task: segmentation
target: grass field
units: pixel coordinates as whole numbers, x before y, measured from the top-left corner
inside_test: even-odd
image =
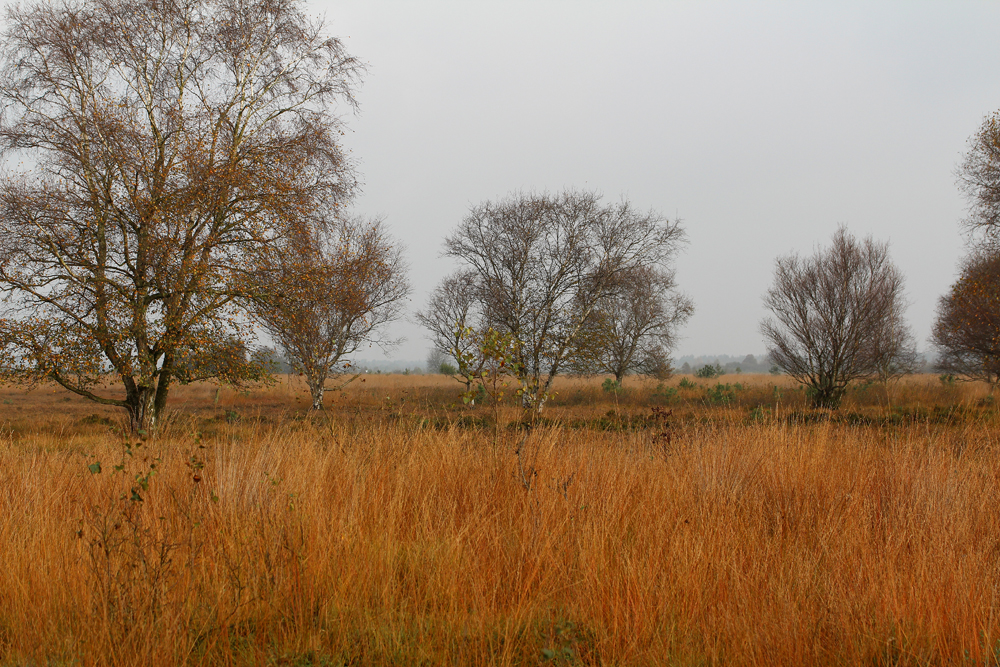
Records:
[[[880,385],[856,387],[836,414],[809,410],[803,393],[783,377],[728,376],[712,381],[674,378],[664,384],[629,379],[622,394],[604,392],[599,379],[563,380],[537,428],[519,428],[514,406],[463,406],[456,381],[438,376],[368,376],[329,396],[327,415],[308,417],[308,394],[295,377],[244,393],[202,384],[177,390],[162,432],[142,442],[124,437],[122,415],[51,388],[0,390],[0,665],[905,665],[998,664],[1000,654],[1000,418],[986,387],[908,378],[887,395]]]

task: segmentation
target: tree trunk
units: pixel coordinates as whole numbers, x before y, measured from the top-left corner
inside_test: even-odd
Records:
[[[323,402],[324,396],[324,387],[322,382],[317,385],[311,385],[310,388],[312,399],[311,411],[319,411],[324,410],[324,406]]]
[[[521,379],[521,406],[524,411],[528,411],[534,409],[535,405],[535,400],[538,389],[538,384],[536,380],[533,384],[527,380]]]
[[[157,417],[163,414],[174,371],[174,358],[172,353],[165,354],[165,356],[157,378],[157,383],[154,404],[154,412]]]
[[[819,385],[813,385],[812,403],[814,407],[819,408],[837,409],[846,391],[846,387],[827,381],[821,381]]]
[[[127,392],[126,399],[126,409],[129,415],[130,428],[132,435],[144,435],[151,434],[157,425],[158,411],[156,403],[156,391],[154,387],[138,387],[133,391]]]
[[[522,409],[526,411],[531,410],[536,416],[541,414],[543,408],[549,397],[549,393],[555,374],[550,374],[543,385],[539,376],[530,377],[530,380],[521,380],[522,392]]]
[[[323,402],[325,391],[325,386],[328,375],[327,369],[322,366],[316,366],[308,363],[304,363],[302,368],[310,391],[312,402],[310,407],[310,411],[319,411],[324,410]]]

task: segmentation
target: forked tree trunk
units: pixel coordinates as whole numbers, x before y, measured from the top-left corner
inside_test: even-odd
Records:
[[[817,408],[837,409],[839,406],[846,391],[846,387],[822,380],[819,386],[813,385],[812,405]]]
[[[522,410],[527,411],[534,409],[534,401],[537,385],[533,386],[525,380],[521,380],[521,395],[520,397]]]
[[[155,387],[139,387],[135,391],[127,392],[126,399],[126,409],[129,415],[130,429],[133,435],[140,435],[151,434],[156,427],[159,410],[157,409],[156,392]]]
[[[167,357],[158,373],[149,385],[143,386],[136,383],[134,378],[124,378],[126,386],[125,408],[129,416],[129,425],[132,435],[152,435],[158,425],[159,417],[163,414],[172,377],[173,363],[172,357]]]
[[[543,385],[539,376],[521,380],[521,387],[522,391],[521,398],[522,410],[533,412],[536,416],[541,414],[543,408],[548,399],[551,386],[554,375],[549,375]]]

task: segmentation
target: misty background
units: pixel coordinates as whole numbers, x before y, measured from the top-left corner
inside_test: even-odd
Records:
[[[775,257],[793,252],[810,253],[844,223],[853,234],[891,242],[891,256],[907,276],[908,316],[920,349],[926,351],[937,300],[955,279],[965,240],[959,227],[966,207],[955,185],[954,170],[984,115],[999,108],[1000,2],[793,3],[789,2],[398,2],[353,0],[309,5],[370,69],[357,95],[361,112],[344,116],[349,130],[344,139],[358,165],[363,189],[354,206],[358,212],[384,216],[392,233],[406,246],[413,289],[409,320],[393,325],[388,335],[407,339],[386,357],[376,348],[359,351],[357,359],[422,364],[430,347],[422,328],[412,322],[412,312],[423,307],[431,289],[457,265],[440,255],[443,241],[473,204],[518,190],[593,189],[682,220],[689,242],[677,261],[678,286],[695,301],[696,313],[682,330],[673,358],[765,355],[757,324],[765,314],[760,298],[771,282]]]

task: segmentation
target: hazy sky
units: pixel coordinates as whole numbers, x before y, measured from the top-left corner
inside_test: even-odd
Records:
[[[370,65],[345,140],[358,162],[364,187],[356,208],[365,214],[381,214],[407,248],[414,290],[410,312],[423,306],[432,287],[456,265],[440,255],[443,240],[473,204],[521,189],[588,188],[682,219],[690,241],[677,263],[680,288],[695,300],[696,313],[683,330],[675,355],[760,353],[765,349],[757,326],[777,255],[810,252],[844,223],[855,234],[890,241],[892,257],[907,275],[908,315],[921,348],[926,348],[937,300],[953,280],[965,243],[959,225],[966,207],[955,186],[954,168],[985,114],[1000,108],[1000,3],[992,2],[581,2],[385,2],[359,0],[348,2],[312,2],[352,53]],[[408,338],[391,356],[401,359],[424,359],[429,345],[418,325],[402,322],[392,332]],[[360,357],[381,358],[376,349]]]

